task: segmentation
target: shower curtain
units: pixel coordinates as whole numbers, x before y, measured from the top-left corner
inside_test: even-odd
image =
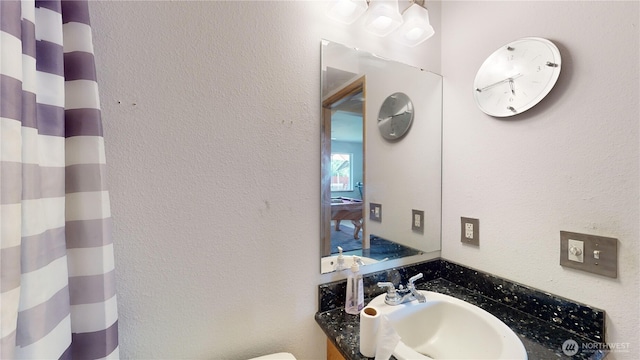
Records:
[[[105,156],[88,6],[87,1],[30,1],[0,0],[0,221],[0,359],[90,359],[118,357],[117,311],[109,197],[105,184]]]

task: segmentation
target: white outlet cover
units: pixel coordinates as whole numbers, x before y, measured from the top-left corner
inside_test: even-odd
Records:
[[[479,223],[479,219],[465,217],[461,217],[461,242],[468,245],[479,246],[479,229],[480,231]]]
[[[466,223],[465,226],[465,237],[469,239],[473,239],[473,224],[469,223]]]

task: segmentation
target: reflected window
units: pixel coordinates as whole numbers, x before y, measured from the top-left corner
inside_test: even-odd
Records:
[[[353,191],[353,185],[352,178],[353,180],[352,169],[352,154],[344,153],[331,153],[331,191]]]

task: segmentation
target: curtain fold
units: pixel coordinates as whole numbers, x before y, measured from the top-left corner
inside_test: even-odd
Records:
[[[118,358],[118,323],[109,196],[105,182],[105,154],[89,14],[87,1],[26,1],[0,0],[0,259],[0,359],[85,359]]]

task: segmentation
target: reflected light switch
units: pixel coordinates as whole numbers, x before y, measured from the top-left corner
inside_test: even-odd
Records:
[[[382,205],[380,204],[374,203],[370,203],[370,207],[369,212],[370,213],[369,218],[370,220],[380,222],[382,221]]]

